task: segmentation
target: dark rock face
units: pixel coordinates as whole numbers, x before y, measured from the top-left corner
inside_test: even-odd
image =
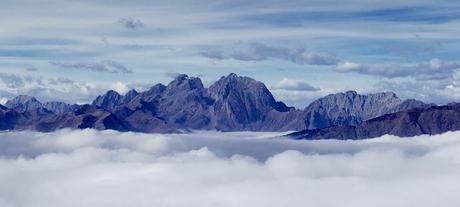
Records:
[[[263,83],[259,82],[247,77],[240,77],[235,74],[231,74],[226,77],[223,77],[211,86],[208,91],[210,97],[214,100],[213,111],[215,114],[215,125],[216,129],[224,131],[245,130],[254,130],[256,131],[264,129],[272,130],[276,130],[276,120],[272,119],[266,122],[264,122],[269,112],[274,111],[273,113],[280,112],[289,113],[289,108],[282,103],[276,102],[272,95]]]
[[[317,129],[327,128],[332,126],[345,125],[357,125],[366,120],[377,117],[382,115],[399,111],[403,111],[415,108],[426,108],[432,106],[416,100],[408,100],[404,101],[400,99],[393,92],[388,92],[365,95],[360,95],[353,91],[349,91],[342,93],[332,94],[317,100],[312,103],[304,110],[305,114],[305,124],[308,129]]]
[[[402,101],[393,93],[382,93],[366,95],[360,95],[353,91],[329,95],[314,102],[303,110],[296,109],[274,99],[271,93],[263,83],[248,77],[242,77],[232,73],[222,77],[208,88],[205,88],[199,78],[180,75],[167,85],[157,84],[148,90],[143,92],[132,90],[123,95],[112,90],[96,98],[91,105],[70,105],[60,102],[48,102],[43,104],[31,96],[19,96],[7,102],[6,107],[0,108],[0,129],[51,131],[63,128],[80,128],[111,129],[121,131],[152,132],[168,133],[192,130],[249,131],[298,131],[306,129],[322,129],[334,126],[357,126],[367,120],[389,113],[417,108],[425,109],[430,106],[419,101],[413,100]]]
[[[419,108],[407,111],[399,112],[388,114],[366,121],[359,125],[355,126],[336,126],[324,129],[305,130],[287,135],[295,139],[361,139],[377,137],[387,134],[403,137],[408,137],[426,134],[432,135],[450,131],[460,130],[460,104],[451,104],[444,106],[432,106],[428,108]]]

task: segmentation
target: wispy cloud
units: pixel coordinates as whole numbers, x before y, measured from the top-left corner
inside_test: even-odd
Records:
[[[51,61],[50,64],[60,67],[60,68],[69,69],[84,70],[97,72],[118,73],[124,73],[128,74],[134,72],[130,69],[129,69],[122,64],[118,62],[110,60],[104,60],[99,62],[89,61],[71,62]]]
[[[272,59],[282,60],[291,62],[296,64],[305,65],[336,65],[340,60],[334,55],[326,53],[320,53],[310,52],[303,48],[299,48],[293,49],[285,47],[276,47],[261,43],[253,43],[247,46],[249,47],[232,51],[228,51],[212,50],[202,51],[200,54],[205,57],[216,60],[232,59],[242,61],[262,61]]]

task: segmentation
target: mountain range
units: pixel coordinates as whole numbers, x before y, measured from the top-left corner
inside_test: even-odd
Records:
[[[438,119],[420,118],[431,126],[440,124],[436,121],[456,120],[444,110],[456,110],[455,105],[440,107],[413,99],[403,100],[393,93],[389,92],[361,95],[354,91],[328,95],[313,102],[303,109],[296,109],[276,100],[264,84],[251,78],[231,74],[220,78],[206,89],[199,78],[180,75],[167,85],[157,84],[142,92],[132,90],[123,95],[111,90],[99,96],[90,104],[81,105],[58,102],[50,102],[42,103],[33,97],[22,95],[8,101],[4,106],[0,106],[0,130],[33,130],[47,132],[65,128],[92,128],[100,130],[111,129],[121,131],[128,131],[152,133],[173,133],[194,130],[243,131],[299,131],[288,136],[297,139],[320,139],[324,138],[357,139],[372,137],[379,134],[386,133],[404,136],[436,133],[455,129],[453,124],[435,129],[420,127],[413,132],[403,133],[405,129],[401,127],[401,132],[391,131],[399,124],[410,124],[414,113],[419,113],[421,117],[427,117],[430,113],[434,116],[438,116],[438,112],[443,115]]]
[[[428,108],[419,108],[383,115],[379,117],[368,120],[356,126],[350,125],[337,126],[321,129],[308,129],[286,135],[289,137],[296,139],[361,139],[379,137],[386,134],[402,137],[409,137],[426,134],[430,135],[443,133],[443,132],[460,130],[460,104],[453,103],[443,106],[432,106]]]

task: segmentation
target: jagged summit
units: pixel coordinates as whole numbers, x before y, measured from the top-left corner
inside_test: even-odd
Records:
[[[179,74],[181,75],[176,76],[174,80],[168,84],[167,89],[167,90],[171,91],[182,90],[192,90],[196,89],[201,90],[199,89],[204,89],[201,79],[197,77],[190,77],[184,74]]]

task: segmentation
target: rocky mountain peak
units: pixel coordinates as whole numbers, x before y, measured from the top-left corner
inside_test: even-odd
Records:
[[[139,94],[135,89],[132,89],[126,93],[125,96],[125,97],[128,96],[135,96]]]
[[[213,98],[218,99],[227,98],[230,94],[234,93],[238,94],[239,93],[249,93],[253,95],[261,95],[262,98],[268,98],[270,103],[272,104],[275,102],[270,92],[264,84],[251,78],[243,76],[239,76],[233,73],[232,73],[227,76],[223,76],[216,82],[209,87],[209,92]]]
[[[123,102],[126,103],[130,102],[132,100],[138,95],[140,94],[134,89],[132,89],[126,93],[123,98]]]
[[[19,96],[7,101],[5,105],[6,107],[14,109],[18,109],[17,110],[22,112],[31,110],[35,110],[42,107],[42,103],[35,98],[31,96],[25,95],[19,95]]]
[[[109,90],[103,95],[99,96],[93,101],[92,105],[95,106],[99,107],[106,110],[110,110],[113,109],[123,103],[123,96],[121,95],[117,92],[113,90]]]
[[[11,106],[16,104],[33,103],[40,103],[36,98],[28,95],[19,95],[12,99],[7,101],[6,105],[8,106],[11,105]]]
[[[351,97],[355,97],[359,94],[357,92],[353,90],[348,90],[350,91],[346,91],[345,94],[346,96]]]
[[[47,113],[59,114],[66,113],[71,111],[77,107],[77,105],[70,105],[63,102],[55,101],[53,101],[42,103],[35,98],[31,96],[25,95],[21,95],[9,100],[5,105],[9,108],[14,109],[19,112],[25,112],[27,111],[40,114],[49,114]]]
[[[137,99],[141,99],[148,102],[152,101],[157,98],[165,91],[167,87],[165,85],[161,84],[157,84],[153,86],[150,89],[139,94],[140,95],[135,98]]]
[[[260,127],[254,123],[262,121],[267,113],[272,110],[287,111],[286,106],[280,103],[277,103],[268,89],[263,83],[248,77],[237,76],[237,75],[233,73],[222,77],[208,88],[208,93],[215,101],[214,106],[214,110],[217,115],[217,124],[220,130],[230,130],[233,128],[243,128],[248,129]],[[277,109],[281,107],[285,107],[282,109]]]
[[[107,97],[121,97],[121,95],[117,92],[113,90],[109,90],[109,92],[108,90],[104,96]]]
[[[313,102],[304,110],[299,110],[287,106],[283,103],[275,100],[273,96],[264,83],[245,76],[240,76],[233,73],[222,77],[208,88],[204,88],[201,79],[184,75],[178,76],[166,86],[158,83],[148,90],[140,93],[133,89],[122,96],[113,89],[95,99],[91,105],[80,106],[67,104],[60,102],[48,102],[43,104],[31,96],[19,96],[9,101],[6,105],[15,109],[5,109],[17,115],[20,119],[14,120],[8,129],[15,125],[18,127],[42,130],[49,130],[67,127],[89,127],[99,129],[111,128],[119,130],[126,130],[148,132],[170,132],[189,129],[206,130],[239,131],[245,130],[260,131],[282,131],[324,128],[347,125],[357,126],[367,120],[390,113],[418,108],[426,108],[428,104],[415,100],[401,100],[394,93],[390,92],[362,95],[352,91],[328,95]],[[20,110],[27,111],[23,114]]]
[[[182,75],[178,75],[171,83],[169,83],[166,90],[173,92],[179,90],[200,90],[204,89],[204,87],[200,78],[196,77],[190,77],[184,74],[180,74]]]

